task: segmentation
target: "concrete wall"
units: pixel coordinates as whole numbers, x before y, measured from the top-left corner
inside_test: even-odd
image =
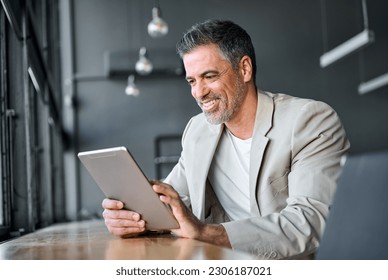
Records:
[[[296,0],[292,1],[280,0],[265,1],[261,0],[201,0],[197,1],[181,0],[159,0],[163,17],[169,24],[170,32],[165,38],[153,39],[146,34],[146,27],[151,18],[151,10],[155,1],[147,0],[73,0],[72,18],[73,27],[74,78],[75,110],[77,118],[77,126],[72,136],[77,138],[79,151],[122,145],[129,147],[149,178],[155,177],[153,160],[154,152],[153,145],[155,137],[161,134],[180,134],[190,117],[199,112],[183,77],[149,77],[136,81],[141,93],[137,98],[125,96],[126,79],[107,79],[104,75],[104,54],[108,51],[138,50],[143,45],[150,49],[174,50],[176,42],[184,31],[194,23],[210,18],[230,19],[241,25],[250,33],[256,49],[258,68],[257,80],[260,89],[323,100],[336,109],[343,121],[352,144],[352,153],[388,149],[388,130],[385,122],[388,118],[388,86],[362,96],[357,93],[358,84],[386,72],[388,63],[388,17],[388,2],[383,0],[368,1],[369,26],[375,31],[376,39],[375,43],[335,64],[323,69],[319,65],[319,58],[322,54],[360,32],[363,28],[361,1],[345,0]],[[80,175],[79,185],[80,201],[78,212],[83,210],[83,215],[100,215],[102,194],[82,167],[77,167]]]

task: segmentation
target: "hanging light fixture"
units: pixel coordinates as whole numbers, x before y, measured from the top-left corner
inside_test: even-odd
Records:
[[[133,75],[129,75],[128,79],[128,83],[126,89],[125,88],[125,93],[130,96],[138,96],[140,92],[136,85],[135,84],[135,76]]]
[[[349,55],[374,42],[375,37],[373,31],[369,29],[368,17],[367,12],[366,0],[362,0],[362,9],[364,25],[364,30],[360,33],[351,38],[334,48],[329,51],[325,52],[320,58],[320,64],[321,68],[327,67],[329,65]],[[322,17],[326,22],[325,15],[324,1],[323,4]],[[323,35],[326,36],[326,34]]]
[[[155,3],[157,4],[153,7],[152,12],[152,19],[150,23],[148,25],[148,32],[150,36],[156,38],[165,36],[168,32],[168,26],[166,22],[161,18],[161,10],[158,2]]]
[[[147,75],[151,73],[153,69],[153,66],[151,62],[147,57],[147,51],[145,47],[141,47],[139,51],[139,59],[136,63],[135,68],[136,72],[141,75]]]

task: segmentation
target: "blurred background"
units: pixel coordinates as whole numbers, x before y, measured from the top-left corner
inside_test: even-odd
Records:
[[[336,110],[342,120],[351,143],[351,155],[380,152],[388,150],[388,16],[388,0],[363,1],[349,0],[159,0],[1,0],[0,14],[1,94],[0,229],[0,241],[26,233],[59,222],[101,218],[103,195],[77,158],[77,152],[126,145],[149,178],[164,178],[180,154],[180,137],[188,120],[200,111],[184,78],[182,63],[175,53],[175,45],[185,30],[195,23],[211,18],[228,19],[238,23],[250,34],[255,47],[258,67],[257,84],[260,89],[325,101]],[[151,21],[155,24],[149,33],[148,28]],[[161,19],[168,27],[161,25]]]

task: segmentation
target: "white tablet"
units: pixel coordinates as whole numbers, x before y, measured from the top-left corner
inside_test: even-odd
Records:
[[[179,225],[172,213],[169,206],[160,201],[158,194],[154,192],[150,183],[134,159],[125,147],[116,147],[112,148],[83,152],[79,152],[78,156],[81,161],[107,198],[119,200],[123,202],[125,208],[139,213],[146,224],[146,228],[150,230],[161,230],[179,228]]]

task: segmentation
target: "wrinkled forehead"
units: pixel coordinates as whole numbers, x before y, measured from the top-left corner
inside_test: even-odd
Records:
[[[203,75],[203,73],[210,71],[217,71],[221,69],[225,69],[227,67],[231,67],[230,63],[220,52],[217,46],[212,46],[206,45],[208,46],[201,46],[194,49],[190,52],[185,54],[183,58],[183,62],[185,69],[186,73],[186,77],[193,77]]]

